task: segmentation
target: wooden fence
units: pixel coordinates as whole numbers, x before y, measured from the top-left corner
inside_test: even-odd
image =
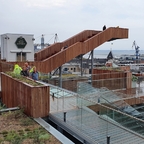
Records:
[[[132,80],[132,74],[129,72],[121,71],[109,70],[97,69],[93,69],[93,74],[92,78],[93,82],[92,83],[93,87],[99,88],[104,87],[106,87],[111,90],[119,89],[123,89],[124,88],[129,89],[131,88]]]
[[[1,80],[2,86],[1,84],[2,97],[1,95],[2,101],[8,108],[15,107],[20,106],[18,107],[24,108],[24,112],[29,116],[36,118],[37,117],[43,117],[48,116],[50,108],[50,90],[48,86],[32,86],[23,82],[17,80],[4,73],[1,73]]]

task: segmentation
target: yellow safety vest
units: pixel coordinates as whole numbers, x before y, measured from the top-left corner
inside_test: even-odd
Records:
[[[22,69],[18,64],[15,64],[14,68],[13,73],[17,75],[20,75],[20,73]]]

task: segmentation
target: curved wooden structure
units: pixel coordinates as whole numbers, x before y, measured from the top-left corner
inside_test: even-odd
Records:
[[[68,39],[63,42],[60,43],[56,43],[36,53],[35,54],[35,61],[41,61],[61,51],[62,47],[69,46],[70,46],[78,42],[83,42],[88,39],[91,38],[91,37],[96,35],[102,31],[87,30],[85,30],[76,35]]]
[[[35,54],[35,60],[34,62],[30,62],[32,65],[32,63],[37,67],[38,71],[45,73],[48,73],[54,70],[59,67],[68,62],[74,58],[82,54],[82,55],[87,53],[93,50],[102,44],[106,42],[118,39],[121,39],[128,38],[128,29],[125,28],[111,27],[103,31],[87,30],[84,31],[64,41],[60,43],[56,43],[36,53]],[[21,66],[25,63],[23,62],[17,62],[20,66]],[[61,49],[66,46],[68,46],[66,49],[62,50]],[[1,71],[5,71],[3,69],[3,66],[1,66]],[[9,62],[7,62],[13,64],[16,62]]]
[[[113,27],[106,29],[107,30],[101,32],[99,31],[85,31],[67,40],[62,43],[57,43],[49,47],[44,49],[36,54],[36,60],[42,60],[41,67],[42,72],[46,73],[50,72],[55,69],[67,62],[71,60],[79,55],[88,53],[89,52],[99,46],[105,42],[113,40],[118,39],[128,38],[128,29],[120,28],[112,28]],[[68,46],[65,50],[61,51],[61,48],[66,45],[68,45]]]

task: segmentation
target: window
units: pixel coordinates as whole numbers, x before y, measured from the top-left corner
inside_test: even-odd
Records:
[[[20,53],[16,53],[16,57],[17,61],[26,61],[26,53],[22,52],[18,52]]]
[[[64,71],[67,71],[68,69],[69,68],[64,68]]]

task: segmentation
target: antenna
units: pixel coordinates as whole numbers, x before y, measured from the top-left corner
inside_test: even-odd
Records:
[[[44,47],[44,35],[42,33],[41,42],[41,49],[45,48]]]
[[[58,39],[57,32],[55,35],[54,43],[56,43]]]
[[[110,51],[112,51],[112,47],[113,43],[111,43],[111,46]]]
[[[135,47],[135,49],[136,61],[138,61],[140,57],[139,50],[140,52],[139,48],[141,48],[135,44],[137,43],[134,41],[132,45],[132,48]]]

